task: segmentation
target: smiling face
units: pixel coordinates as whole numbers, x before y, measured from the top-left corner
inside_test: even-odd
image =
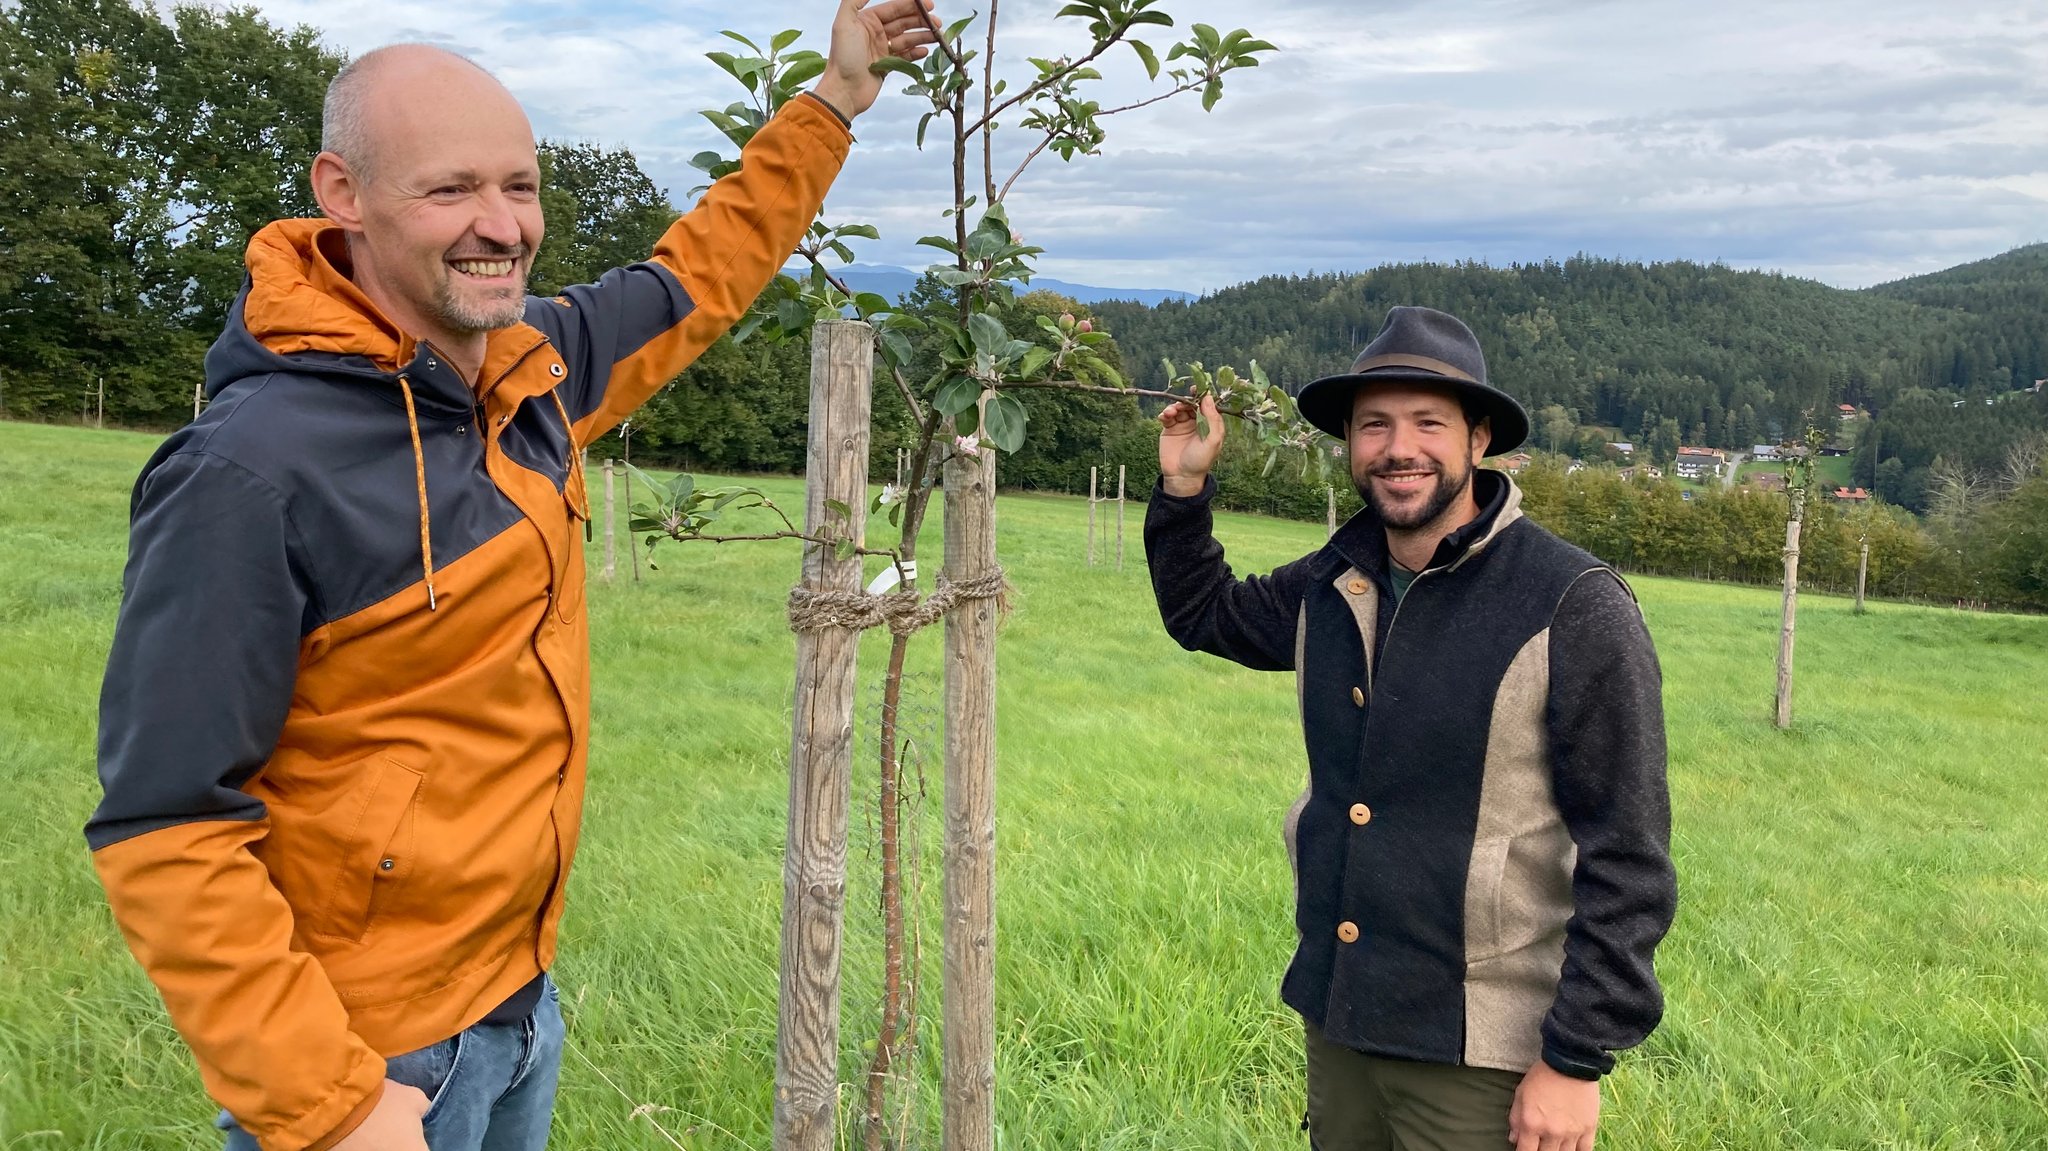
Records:
[[[1355,395],[1348,433],[1352,476],[1361,496],[1391,531],[1404,532],[1429,531],[1470,504],[1471,474],[1490,442],[1490,430],[1485,420],[1473,427],[1454,392],[1409,380],[1362,386]]]
[[[474,343],[489,331],[517,324],[523,316],[528,272],[544,232],[535,141],[525,115],[508,91],[473,64],[431,48],[390,49],[364,81],[356,156],[320,155],[313,178],[324,210],[349,233],[353,280],[402,327],[418,337],[456,345]]]

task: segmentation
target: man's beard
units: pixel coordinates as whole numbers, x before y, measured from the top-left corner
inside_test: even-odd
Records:
[[[449,266],[442,281],[437,285],[433,302],[434,318],[452,332],[468,334],[489,332],[514,326],[523,320],[525,312],[525,296],[523,291],[515,291],[509,298],[472,301],[464,298],[460,290],[461,273]],[[530,250],[522,244],[480,252],[469,252],[449,259],[513,260],[516,271],[524,271]]]
[[[1354,483],[1362,499],[1387,527],[1400,531],[1410,531],[1428,527],[1444,515],[1470,488],[1473,469],[1468,466],[1453,477],[1447,475],[1440,466],[1430,465],[1436,483],[1427,498],[1407,511],[1380,499],[1372,482],[1374,476],[1387,471],[1417,471],[1426,461],[1412,461],[1391,461],[1381,465],[1362,479],[1354,477]]]

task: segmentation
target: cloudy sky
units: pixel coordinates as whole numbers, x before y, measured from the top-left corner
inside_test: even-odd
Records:
[[[1500,263],[1589,254],[1639,260],[1683,258],[1786,271],[1850,288],[1945,267],[2048,238],[2048,2],[1856,0],[1162,0],[1180,22],[1247,28],[1282,49],[1264,67],[1232,74],[1224,101],[1209,115],[1187,97],[1111,120],[1104,156],[1071,166],[1041,158],[1009,198],[1018,229],[1047,249],[1043,273],[1095,285],[1210,290],[1268,273],[1362,269],[1392,261],[1472,259]],[[698,182],[686,158],[723,142],[695,111],[738,99],[739,89],[703,59],[725,27],[759,35],[794,26],[822,50],[831,0],[419,4],[383,0],[257,0],[275,21],[319,26],[331,47],[353,54],[397,39],[427,39],[458,47],[498,73],[528,107],[541,134],[629,147],[678,201]],[[863,262],[923,265],[913,239],[936,229],[950,183],[946,155],[913,148],[914,102],[892,94],[857,126],[861,142],[831,201],[832,217],[878,222],[885,240],[861,246]],[[1052,19],[1060,0],[1006,0],[1004,61],[1069,53],[1087,46],[1076,21]],[[1149,89],[1134,55],[1119,50],[1097,97],[1107,107],[1141,98]],[[998,152],[1019,158],[1030,140],[1016,129]],[[975,10],[966,0],[939,0],[948,18]]]

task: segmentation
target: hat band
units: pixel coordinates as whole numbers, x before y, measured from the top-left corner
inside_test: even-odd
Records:
[[[1409,354],[1384,354],[1359,361],[1353,368],[1353,374],[1364,374],[1381,368],[1400,367],[1421,369],[1468,383],[1476,384],[1480,382],[1469,374],[1446,362],[1429,357]]]

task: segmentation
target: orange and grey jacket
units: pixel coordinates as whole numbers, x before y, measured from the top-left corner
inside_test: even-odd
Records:
[[[103,691],[98,753],[105,796],[85,830],[117,921],[197,1057],[207,1089],[269,1151],[327,1147],[355,1128],[381,1095],[385,1056],[439,1042],[473,1023],[552,965],[567,873],[577,845],[589,730],[580,451],[673,377],[747,309],[810,225],[850,146],[845,125],[821,101],[796,100],[748,146],[743,164],[666,232],[651,259],[550,299],[529,298],[524,323],[493,333],[474,389],[435,350],[400,333],[348,279],[343,233],[323,220],[280,221],[249,245],[248,283],[206,365],[211,407],[161,446],[136,483],[125,593]]]

